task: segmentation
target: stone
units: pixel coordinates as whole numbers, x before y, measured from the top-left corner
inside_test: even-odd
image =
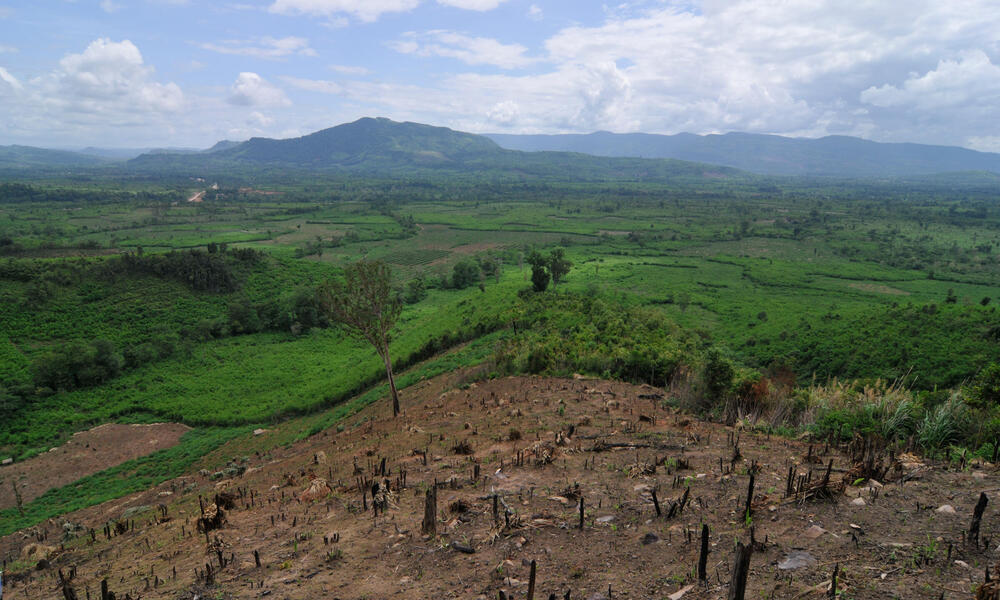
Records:
[[[687,586],[668,596],[668,600],[681,600],[686,593],[695,587],[695,584],[691,584]]]
[[[779,561],[777,566],[781,570],[793,570],[813,565],[818,561],[810,554],[804,551],[792,551]]]
[[[811,540],[817,539],[824,534],[827,533],[826,530],[816,525],[812,525],[803,532],[802,537]]]
[[[14,462],[13,458],[4,458],[0,464],[0,465],[5,466],[12,464]]]
[[[609,515],[605,516],[599,517],[596,519],[596,523],[599,523],[604,524],[613,522],[615,520],[615,516],[613,515]]]
[[[258,428],[253,431],[253,436],[258,436],[263,434],[267,432],[267,430],[262,428]]]
[[[859,497],[854,499],[850,502],[851,505],[856,506],[865,506],[866,504],[865,500],[863,498]]]
[[[942,514],[956,514],[955,508],[948,504],[944,504],[936,509],[935,512]]]
[[[658,535],[652,532],[648,532],[643,536],[642,541],[642,545],[648,545],[656,543],[660,541],[660,539]]]

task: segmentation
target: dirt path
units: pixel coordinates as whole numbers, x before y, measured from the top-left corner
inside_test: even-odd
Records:
[[[29,502],[51,488],[63,486],[86,476],[128,461],[177,444],[180,438],[189,428],[181,424],[162,423],[147,425],[107,424],[76,434],[62,446],[22,462],[0,467],[0,509],[16,506],[11,481],[17,481],[24,503]]]

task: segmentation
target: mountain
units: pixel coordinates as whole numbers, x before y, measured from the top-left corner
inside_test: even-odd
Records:
[[[1000,173],[1000,154],[979,152],[957,147],[901,143],[880,143],[847,136],[831,136],[815,139],[744,133],[702,136],[686,133],[667,135],[636,133],[622,134],[597,132],[589,134],[538,135],[487,134],[487,136],[504,148],[523,151],[560,151],[579,152],[598,156],[621,157],[669,158],[723,165],[760,174],[857,177],[907,176],[960,171],[988,171]]]
[[[384,163],[388,165],[409,164],[445,164],[500,154],[504,152],[496,143],[486,138],[445,128],[407,122],[399,123],[383,118],[363,118],[357,121],[322,130],[302,137],[279,140],[263,138],[251,138],[248,142],[214,153],[219,157],[259,163],[281,163],[304,167],[351,166],[366,163],[373,165]]]
[[[340,125],[297,138],[283,139],[254,138],[242,143],[219,143],[225,147],[198,154],[145,154],[127,162],[128,168],[146,172],[177,172],[202,175],[251,168],[256,171],[285,169],[343,171],[380,175],[401,175],[436,172],[488,174],[521,177],[545,177],[580,180],[642,180],[672,178],[682,176],[719,178],[739,175],[737,170],[681,161],[599,157],[576,153],[558,152],[523,152],[504,149],[486,137],[444,128],[409,122],[397,122],[383,118],[363,118],[354,122]]]
[[[76,152],[46,149],[26,146],[13,145],[9,146],[0,146],[0,169],[62,168],[93,167],[108,164],[108,159]]]

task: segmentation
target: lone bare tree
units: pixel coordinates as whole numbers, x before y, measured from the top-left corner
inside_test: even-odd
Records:
[[[401,300],[391,286],[390,268],[382,260],[370,261],[363,259],[345,267],[344,282],[329,280],[319,286],[318,298],[323,310],[331,320],[342,323],[354,335],[371,343],[384,363],[392,396],[393,416],[398,416],[400,409],[398,394],[394,380],[389,349],[391,330],[401,312]]]

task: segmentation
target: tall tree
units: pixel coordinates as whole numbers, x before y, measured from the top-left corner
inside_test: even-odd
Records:
[[[330,320],[342,323],[354,335],[371,343],[384,363],[391,390],[394,416],[398,416],[400,410],[398,394],[394,380],[389,349],[390,341],[390,332],[400,314],[402,304],[398,294],[391,288],[391,275],[389,267],[381,260],[373,261],[361,260],[346,267],[343,281],[328,280],[319,286],[318,293],[320,305]]]
[[[565,252],[563,248],[557,247],[551,251],[548,261],[548,265],[552,280],[553,286],[556,286],[569,271],[573,264],[565,256]]]

